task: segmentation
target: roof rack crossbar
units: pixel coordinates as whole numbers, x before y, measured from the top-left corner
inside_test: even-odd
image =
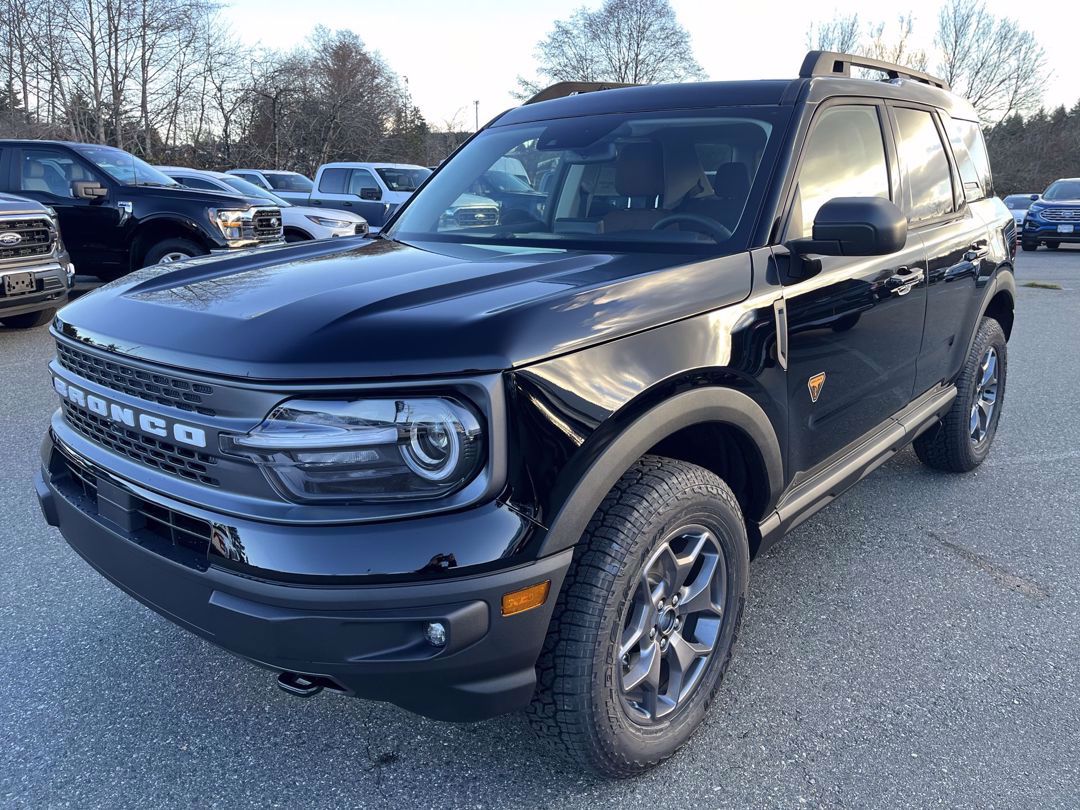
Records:
[[[526,105],[577,94],[603,90],[637,86],[636,84],[628,83],[604,82],[578,82],[566,81],[554,84],[537,93],[523,103]]]
[[[852,67],[874,70],[884,73],[891,79],[905,78],[913,80],[948,91],[950,87],[946,81],[927,73],[884,61],[861,56],[829,51],[810,51],[805,57],[799,74],[801,78],[830,77],[850,77]]]

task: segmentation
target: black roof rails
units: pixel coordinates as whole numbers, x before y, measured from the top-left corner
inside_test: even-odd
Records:
[[[523,103],[526,105],[582,93],[618,88],[639,86],[631,83],[601,82],[578,82],[566,81],[554,84],[535,94]]]
[[[948,83],[944,80],[926,73],[895,64],[867,57],[828,51],[810,51],[805,57],[799,74],[801,78],[828,77],[850,77],[852,67],[881,71],[891,79],[904,78],[915,80],[947,91],[951,89]]]

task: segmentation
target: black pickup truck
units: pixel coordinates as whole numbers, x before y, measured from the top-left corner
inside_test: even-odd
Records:
[[[283,242],[280,209],[269,205],[253,206],[242,198],[189,190],[135,156],[112,146],[37,140],[0,140],[0,189],[37,201],[55,209],[77,272],[112,280],[140,267],[208,254]]]
[[[281,688],[300,696],[326,689],[387,701],[434,718],[466,721],[524,708],[535,731],[572,760],[609,776],[633,775],[675,753],[703,720],[733,653],[753,558],[909,444],[929,467],[958,473],[975,469],[991,450],[1002,412],[1015,298],[1013,217],[995,195],[977,113],[939,79],[892,64],[813,51],[795,79],[613,88],[571,82],[497,117],[437,171],[372,241],[299,244],[243,256],[193,260],[170,272],[150,267],[65,308],[53,325],[57,354],[49,369],[60,404],[43,445],[36,487],[45,517],[81,556],[120,588],[182,626],[276,673]],[[544,205],[497,222],[462,224],[444,214],[495,162],[507,156],[548,169]],[[850,77],[853,67],[877,71],[885,81]]]
[[[36,327],[49,322],[56,310],[66,302],[74,274],[74,268],[61,240],[55,212],[32,200],[0,193],[0,322],[4,327],[19,329]]]

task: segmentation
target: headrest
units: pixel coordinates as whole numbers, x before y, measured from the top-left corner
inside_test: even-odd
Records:
[[[43,163],[29,161],[24,164],[24,176],[30,178],[45,178],[45,169]]]
[[[727,199],[743,200],[748,196],[750,188],[750,181],[748,168],[745,163],[733,162],[728,162],[718,165],[713,183],[716,196]]]
[[[621,144],[615,164],[615,188],[619,195],[630,197],[639,196],[654,197],[665,193],[663,155],[660,145],[654,142],[632,142]]]

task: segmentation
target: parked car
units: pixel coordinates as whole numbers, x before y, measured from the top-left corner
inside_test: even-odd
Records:
[[[1080,178],[1062,178],[1051,183],[1039,199],[1031,203],[1024,220],[1022,235],[1022,248],[1026,251],[1036,251],[1040,243],[1053,250],[1058,248],[1061,243],[1080,243]]]
[[[283,223],[283,234],[286,242],[294,242],[337,237],[368,234],[367,222],[358,215],[343,211],[329,211],[319,208],[296,205],[268,190],[261,188],[237,175],[225,173],[179,167],[157,167],[164,173],[186,187],[210,191],[219,191],[231,194],[241,194],[258,205],[274,205],[280,209]]]
[[[1017,230],[1018,238],[1022,232],[1023,228],[1024,219],[1029,208],[1033,202],[1041,198],[1039,194],[1013,194],[1005,197],[1003,201],[1006,206],[1014,218]]]
[[[304,204],[314,188],[312,180],[306,176],[297,172],[278,170],[234,169],[226,172],[246,180],[261,188],[274,192],[279,197],[300,204]]]
[[[687,742],[717,696],[748,596],[749,561],[909,444],[930,468],[960,473],[976,469],[991,452],[1004,402],[1015,297],[1013,219],[995,194],[977,113],[940,79],[891,64],[835,53],[811,52],[796,79],[624,87],[565,82],[490,122],[398,210],[377,240],[323,242],[142,272],[65,307],[54,325],[57,354],[49,369],[60,404],[44,442],[36,486],[45,518],[108,580],[190,631],[278,673],[281,688],[307,696],[324,688],[393,703],[430,717],[462,722],[523,708],[540,736],[581,767],[625,777],[659,763]],[[554,159],[543,218],[460,229],[445,213],[497,159],[512,154],[528,165]],[[910,499],[912,509],[935,508],[955,487],[931,486]],[[882,71],[891,82],[849,78],[853,67]]]
[[[55,212],[33,200],[0,193],[0,324],[8,328],[22,329],[40,326],[50,321],[58,308],[65,303],[74,278],[74,267],[63,244]]]
[[[397,208],[408,199],[432,171],[424,167],[400,164],[339,162],[325,164],[318,169],[314,183],[315,187],[307,201],[308,205],[352,211],[364,217],[373,233],[377,233]]]
[[[212,253],[282,242],[281,211],[275,206],[250,206],[237,195],[225,196],[186,189],[134,155],[114,147],[70,142],[29,140],[0,140],[0,190],[31,198],[55,210],[70,254],[79,271],[110,281],[140,267]]]

